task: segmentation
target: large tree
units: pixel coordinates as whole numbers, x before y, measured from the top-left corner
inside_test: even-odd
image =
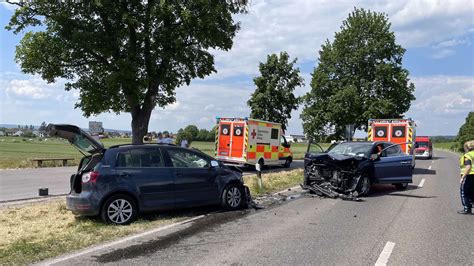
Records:
[[[317,139],[324,137],[339,139],[344,137],[345,125],[354,123],[356,129],[366,129],[367,120],[371,118],[399,118],[409,109],[411,101],[415,99],[413,93],[415,89],[414,85],[409,82],[408,71],[402,67],[402,60],[405,49],[396,43],[394,34],[390,29],[388,17],[384,14],[356,8],[343,23],[339,32],[335,33],[334,42],[327,40],[319,53],[319,64],[312,73],[311,90],[304,98],[304,109],[301,116],[305,133],[310,137]]]
[[[464,143],[468,141],[474,141],[474,112],[469,112],[466,118],[465,122],[460,128],[458,134],[456,138],[457,146],[460,151],[464,151],[463,148]]]
[[[189,1],[159,1],[155,0],[141,1],[28,1],[17,3],[20,7],[16,10],[7,28],[15,33],[26,32],[16,51],[16,59],[25,73],[38,74],[48,82],[55,82],[57,78],[67,79],[66,90],[78,89],[81,94],[75,108],[80,108],[86,117],[106,112],[130,112],[132,117],[133,144],[142,143],[143,136],[147,133],[152,110],[157,106],[163,107],[175,101],[175,88],[185,84],[189,85],[193,78],[202,78],[216,71],[214,67],[214,58],[209,49],[229,50],[239,26],[233,19],[232,14],[245,11],[245,1],[215,1],[211,0]],[[27,31],[38,25],[35,31]]]
[[[305,85],[303,79],[300,75],[299,69],[294,67],[296,63],[297,59],[290,61],[288,53],[282,51],[279,56],[276,54],[267,55],[267,62],[259,64],[260,76],[254,78],[256,89],[247,103],[251,110],[251,117],[257,119],[281,123],[283,130],[285,130],[292,111],[297,109],[299,104],[300,99],[293,94],[296,87]]]

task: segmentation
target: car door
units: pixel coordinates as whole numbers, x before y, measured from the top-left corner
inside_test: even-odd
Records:
[[[412,156],[407,155],[402,151],[398,145],[394,145],[391,143],[384,143],[383,146],[384,150],[381,155],[379,159],[374,162],[374,169],[376,180],[380,183],[412,183]]]
[[[133,184],[137,191],[145,209],[168,208],[174,207],[174,195],[173,191],[174,183],[174,176],[170,167],[166,167],[163,155],[161,149],[157,146],[149,146],[151,147],[134,148],[117,153],[116,173],[119,178],[123,178],[127,182]]]
[[[219,202],[218,189],[216,179],[218,174],[216,170],[210,166],[211,159],[204,155],[188,149],[167,147],[166,150],[172,165],[172,169],[174,176],[174,194],[176,206],[189,206],[200,205]]]

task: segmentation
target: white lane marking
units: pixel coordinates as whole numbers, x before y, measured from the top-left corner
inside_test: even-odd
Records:
[[[434,160],[432,160],[432,163],[434,163]]]
[[[431,170],[432,166],[430,165],[428,168],[428,170]]]
[[[389,258],[392,252],[395,245],[395,243],[388,241],[386,244],[379,257],[375,264],[377,266],[387,265],[388,261]]]
[[[86,249],[82,251],[61,257],[51,260],[37,263],[37,265],[51,265],[65,261],[74,258],[93,252],[101,250],[107,248],[129,241],[136,239],[162,231],[173,227],[191,222],[205,217],[205,215],[201,215],[196,217],[179,222],[171,224],[161,227],[148,231],[138,234],[127,237],[108,243],[98,246]]]
[[[418,186],[418,188],[422,188],[424,184],[425,180],[426,179],[422,179]]]

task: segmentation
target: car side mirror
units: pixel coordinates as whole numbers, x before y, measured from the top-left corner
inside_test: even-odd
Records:
[[[375,153],[376,154],[371,154],[370,157],[370,159],[374,161],[379,159],[380,158],[379,154]]]
[[[216,161],[212,160],[211,163],[211,168],[218,168],[219,167],[219,163]]]
[[[417,148],[419,148],[419,143],[415,143],[414,146],[415,150]]]

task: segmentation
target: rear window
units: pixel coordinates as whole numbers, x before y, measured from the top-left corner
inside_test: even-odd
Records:
[[[375,136],[379,138],[383,138],[387,137],[387,127],[385,126],[378,126],[374,128],[375,134]]]
[[[405,136],[405,126],[394,126],[392,129],[392,138],[404,138]]]
[[[117,155],[117,159],[116,166],[121,167],[129,168],[131,167],[135,168],[160,167],[164,167],[164,161],[160,149],[134,149],[129,151],[121,152]]]

